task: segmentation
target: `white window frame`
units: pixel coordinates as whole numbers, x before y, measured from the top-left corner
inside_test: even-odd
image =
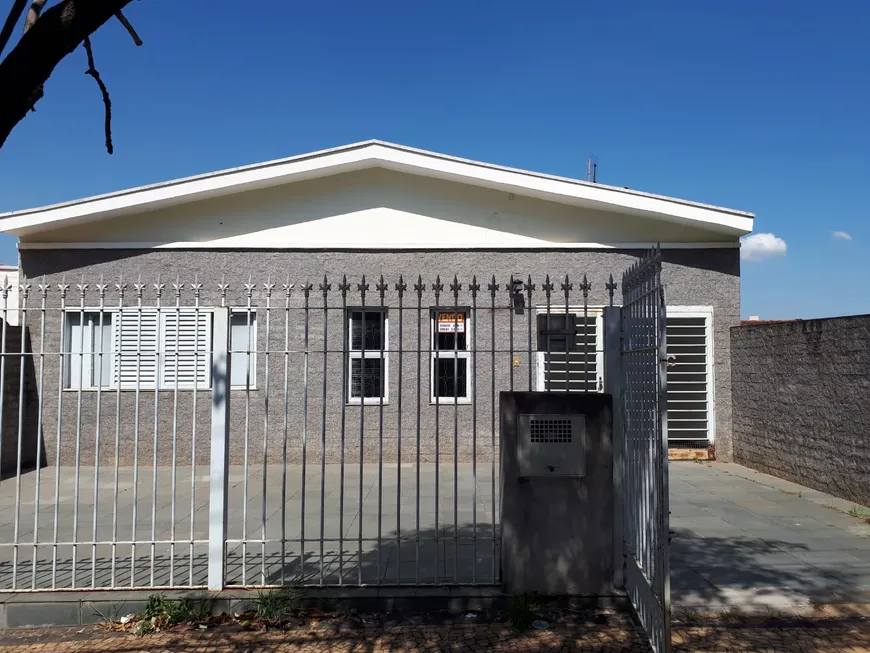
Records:
[[[345,401],[349,405],[389,405],[389,311],[378,306],[355,306],[346,308],[347,332],[347,341],[345,345],[347,372],[347,384]],[[371,359],[380,359],[382,356],[384,361],[383,380],[383,395],[376,397],[354,397],[352,393],[353,385],[352,360]],[[352,350],[353,314],[367,312],[383,313],[384,326],[383,349],[363,350]],[[364,374],[364,366],[361,362],[361,374]],[[366,337],[363,332],[362,338]]]
[[[102,356],[109,356],[110,369],[114,371],[115,359],[115,336],[116,322],[113,315],[114,311],[97,308],[77,308],[69,307],[64,310],[62,338],[63,390],[75,392],[82,391],[113,390],[116,386],[114,373],[110,372],[107,383],[105,378],[101,386],[96,385],[93,373],[94,356],[100,356],[92,351],[93,345],[93,328],[99,326],[99,315],[103,314],[103,325],[108,323],[112,329],[109,342],[110,348],[109,352],[104,352]],[[88,320],[88,336],[83,338],[86,349],[81,352],[74,351],[71,330],[72,326],[69,321],[68,315],[74,315],[87,317],[97,315],[97,320]],[[71,365],[74,356],[80,359],[80,378],[82,382],[81,387],[73,385]]]
[[[472,355],[472,322],[471,309],[467,307],[442,307],[430,308],[430,349],[431,353],[429,367],[429,395],[430,405],[467,405],[472,403],[474,394],[473,386]],[[466,395],[460,396],[436,397],[435,390],[437,386],[436,369],[436,360],[455,359],[466,359]],[[450,312],[465,313],[466,350],[455,350],[452,349],[435,350],[436,340],[437,312]]]
[[[231,308],[231,321],[233,315],[240,315],[244,316],[250,313],[251,339],[252,349],[249,355],[248,364],[250,368],[250,374],[249,376],[250,384],[230,385],[230,390],[257,390],[257,366],[258,332],[257,307],[235,307]],[[245,355],[244,351],[240,352],[232,348],[232,341],[230,345],[231,350],[230,355],[236,354]],[[232,364],[231,366],[231,375],[232,373]]]
[[[111,325],[110,352],[104,355],[111,356],[111,373],[108,383],[104,382],[101,388],[94,384],[83,384],[81,388],[73,386],[70,371],[66,369],[66,361],[82,354],[72,351],[72,341],[69,347],[63,347],[64,371],[63,391],[77,391],[118,390],[115,371],[117,353],[116,348],[119,324],[116,316],[122,311],[117,307],[86,307],[65,307],[62,344],[66,345],[68,332],[70,327],[67,315],[99,315],[101,312]],[[173,356],[175,351],[166,349],[165,334],[165,317],[177,311],[175,306],[142,306],[142,313],[158,313],[158,342],[157,383],[139,383],[139,391],[171,391],[176,389],[176,382],[164,382],[163,363],[168,356]],[[231,390],[257,390],[257,352],[258,332],[257,307],[233,307],[230,312],[234,315],[251,313],[252,339],[253,348],[250,355],[251,385],[231,385]],[[178,312],[207,314],[211,316],[210,325],[213,329],[214,308],[182,306]],[[93,379],[90,373],[93,363],[92,352],[84,351],[82,373],[84,379]],[[211,360],[206,364],[206,381],[195,386],[198,391],[208,390],[212,389]],[[212,332],[208,337],[208,347],[198,353],[210,358],[213,352]],[[177,390],[194,391],[194,384],[178,383]],[[120,391],[136,391],[136,384],[122,384]],[[134,315],[140,310],[136,306],[124,307],[124,311]],[[86,343],[93,343],[92,334],[90,340],[86,339]],[[91,326],[98,326],[99,322],[95,321]]]
[[[707,358],[706,371],[707,377],[708,439],[711,444],[715,443],[716,417],[714,345],[713,332],[714,310],[713,306],[692,306],[666,305],[666,316],[705,318],[705,337],[707,345]]]
[[[604,333],[603,316],[604,312],[602,306],[589,306],[585,309],[588,316],[595,318],[596,337],[594,358],[598,375],[595,392],[602,392],[605,385],[604,371]],[[535,390],[540,391],[546,391],[545,375],[546,371],[545,351],[536,351],[535,362],[536,367],[535,380]],[[567,311],[564,305],[550,305],[549,310],[550,315],[563,314]],[[568,305],[567,312],[582,316],[584,312],[584,306]],[[536,325],[538,315],[547,315],[547,305],[535,307]]]

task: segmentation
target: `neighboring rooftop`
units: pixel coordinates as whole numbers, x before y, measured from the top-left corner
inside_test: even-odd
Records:
[[[741,326],[746,325],[758,325],[780,323],[794,322],[803,321],[803,320],[795,318],[789,319],[784,319],[762,320],[755,318],[750,317],[750,318],[745,320],[741,320]]]

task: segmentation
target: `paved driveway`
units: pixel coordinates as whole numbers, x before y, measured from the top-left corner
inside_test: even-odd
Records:
[[[760,605],[778,608],[792,605],[830,603],[870,603],[870,525],[845,513],[853,504],[807,488],[733,464],[676,462],[670,465],[672,543],[671,548],[672,601],[675,606],[712,607]]]
[[[307,467],[304,503],[300,469],[289,469],[285,496],[281,470],[233,469],[230,477],[228,577],[232,583],[278,583],[284,573],[323,572],[325,583],[409,583],[492,582],[497,566],[498,486],[489,466],[442,465],[437,476],[432,465],[421,466],[418,504],[416,467],[365,466],[361,484],[358,466],[347,466],[343,486],[339,468],[327,465],[322,488],[319,464]],[[815,603],[870,602],[870,525],[846,514],[852,504],[733,464],[677,462],[671,464],[672,592],[674,605],[702,607],[757,604],[775,606]],[[79,587],[130,586],[133,572],[138,585],[204,584],[207,567],[208,469],[177,468],[174,482],[169,468],[139,468],[137,494],[132,470],[103,470],[95,493],[93,470],[82,473],[76,493],[74,470],[45,468],[40,475],[39,511],[36,507],[36,473],[4,481],[0,487],[0,589],[32,587],[61,587]],[[299,545],[305,528],[305,556]],[[137,547],[130,545],[134,523]],[[11,547],[17,530],[19,548]]]

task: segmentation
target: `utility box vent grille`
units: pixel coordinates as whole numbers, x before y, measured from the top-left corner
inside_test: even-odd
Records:
[[[519,473],[520,477],[532,477],[567,476],[580,477],[585,475],[585,415],[579,414],[538,413],[540,414],[517,414],[517,438]]]
[[[530,441],[533,443],[572,443],[572,420],[569,418],[564,419],[548,418],[531,418],[529,426],[530,430]]]

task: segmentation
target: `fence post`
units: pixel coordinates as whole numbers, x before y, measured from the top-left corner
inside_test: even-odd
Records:
[[[603,322],[604,326],[604,392],[612,396],[613,408],[612,440],[613,444],[613,483],[614,491],[613,502],[614,510],[613,535],[614,587],[625,588],[624,569],[624,545],[623,540],[624,508],[623,485],[625,435],[623,430],[621,348],[621,307],[608,306],[604,308]]]
[[[229,465],[228,460],[230,405],[229,399],[230,361],[229,351],[230,341],[230,309],[226,307],[215,307],[213,315],[212,374],[212,413],[210,463],[209,532],[208,559],[208,588],[215,591],[223,589],[225,578]]]

